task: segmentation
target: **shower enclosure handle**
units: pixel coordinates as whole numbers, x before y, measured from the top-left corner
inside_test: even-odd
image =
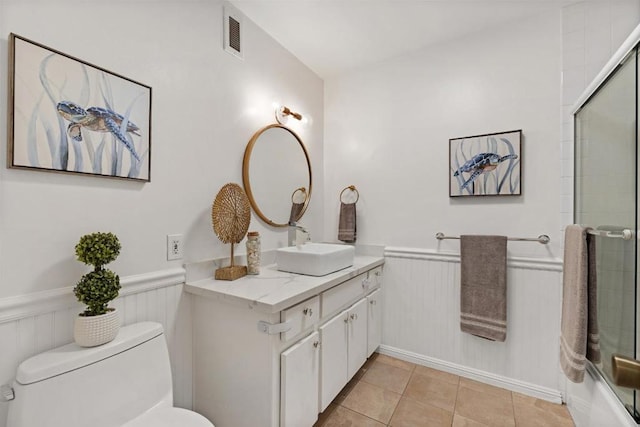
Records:
[[[619,386],[637,389],[640,389],[640,361],[618,354],[614,354],[612,357],[612,374],[614,383]]]

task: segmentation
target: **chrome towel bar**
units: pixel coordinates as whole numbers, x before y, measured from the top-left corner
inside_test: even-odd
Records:
[[[594,235],[602,237],[616,238],[620,238],[624,240],[632,240],[634,237],[634,231],[630,229],[624,229],[616,231],[605,230],[589,229],[588,234]]]
[[[548,244],[550,241],[550,236],[542,234],[536,238],[507,237],[507,240],[512,241],[529,241],[538,242],[542,244]],[[439,240],[448,239],[460,239],[460,237],[452,236],[445,236],[442,232],[438,232],[435,237]]]

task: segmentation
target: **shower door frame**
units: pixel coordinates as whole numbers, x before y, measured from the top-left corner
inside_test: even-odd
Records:
[[[576,223],[576,205],[577,191],[575,191],[576,184],[577,156],[575,150],[577,143],[577,127],[578,121],[576,117],[583,107],[587,105],[624,65],[631,55],[635,55],[635,87],[633,88],[635,96],[635,123],[634,130],[635,150],[634,191],[635,195],[634,230],[633,236],[634,240],[634,276],[633,280],[634,294],[634,308],[633,319],[635,320],[633,337],[634,341],[633,346],[634,352],[633,357],[637,359],[640,355],[640,341],[638,337],[638,325],[640,325],[640,317],[638,296],[638,225],[640,220],[638,206],[639,202],[638,177],[640,155],[638,147],[638,138],[640,126],[639,120],[640,116],[639,102],[640,84],[639,80],[640,40],[640,24],[631,34],[579,98],[571,110],[571,114],[574,133],[573,139],[574,143],[574,169],[572,175],[574,179],[574,199],[573,218]],[[640,425],[640,394],[638,390],[633,390],[633,408],[625,407],[630,414]],[[601,370],[589,361],[587,361],[589,371],[601,378],[603,382],[609,385],[609,381]],[[612,392],[624,406],[623,401],[615,390],[610,386]],[[588,224],[594,226],[598,224]]]

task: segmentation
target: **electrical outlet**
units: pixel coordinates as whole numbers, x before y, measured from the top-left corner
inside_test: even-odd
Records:
[[[167,260],[177,260],[183,258],[183,243],[182,238],[184,237],[180,234],[175,234],[173,235],[167,235]]]

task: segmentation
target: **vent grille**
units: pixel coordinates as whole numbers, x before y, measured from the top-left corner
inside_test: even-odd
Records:
[[[229,23],[228,21],[229,29],[229,46],[233,49],[239,53],[241,52],[241,43],[240,22],[233,18],[234,17],[229,16]]]
[[[235,8],[231,5],[225,2],[224,9],[224,50],[229,53],[240,59],[243,59],[242,38],[243,29],[242,28],[244,16]]]

